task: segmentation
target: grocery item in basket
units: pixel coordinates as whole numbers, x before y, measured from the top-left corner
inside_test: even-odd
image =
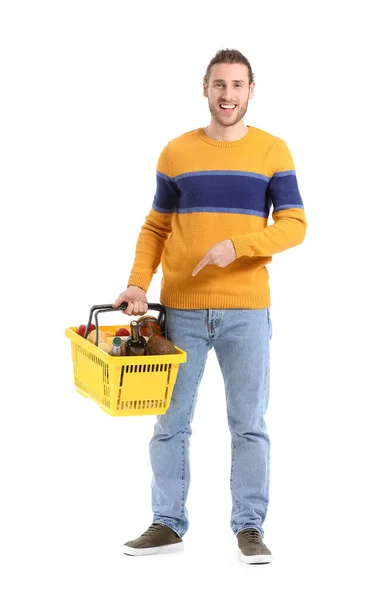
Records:
[[[111,345],[109,353],[113,356],[120,356],[124,355],[124,348],[122,339],[118,336],[115,336],[112,340],[112,345]]]
[[[153,334],[149,339],[147,346],[148,354],[153,355],[176,354],[178,353],[173,343],[169,340],[165,338],[158,334]]]
[[[122,337],[123,336],[128,336],[130,335],[130,331],[127,328],[123,327],[119,327],[116,331],[115,335]]]
[[[154,333],[162,334],[161,326],[160,325],[155,317],[148,315],[140,317],[137,321],[139,325],[139,330],[141,335],[145,337],[150,337]]]
[[[147,343],[144,337],[140,334],[138,321],[134,320],[130,323],[131,334],[126,341],[125,346],[125,352],[127,356],[142,356],[147,354]]]
[[[86,325],[82,324],[77,328],[77,331],[78,335],[83,336],[84,336],[86,329]],[[89,331],[89,333],[97,327],[93,324],[90,324]]]
[[[99,329],[98,330],[94,330],[89,333],[87,337],[88,340],[94,343],[96,343],[96,337],[97,333],[95,332],[98,332],[98,343],[105,341],[107,336],[106,337],[106,333]]]
[[[105,342],[100,342],[98,345],[100,349],[101,349],[108,354],[110,353],[110,350],[111,346]]]

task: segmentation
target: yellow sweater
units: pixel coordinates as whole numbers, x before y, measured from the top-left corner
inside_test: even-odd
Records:
[[[272,261],[271,256],[301,243],[305,237],[306,222],[303,204],[298,187],[293,159],[285,141],[258,128],[250,126],[243,139],[231,142],[218,141],[207,136],[201,127],[171,140],[161,152],[157,166],[157,187],[152,206],[146,217],[137,241],[135,259],[127,285],[136,285],[147,291],[160,262],[163,273],[160,296],[160,303],[167,307],[183,309],[207,309],[264,308],[270,306],[269,274],[266,265]],[[236,252],[236,260],[223,268],[211,264],[207,265],[193,278],[192,271],[214,244],[231,238]],[[274,223],[267,226],[270,207]]]

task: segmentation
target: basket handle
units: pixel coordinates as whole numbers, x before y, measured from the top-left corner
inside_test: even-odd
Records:
[[[87,338],[94,312],[96,331],[97,329],[96,340],[95,345],[98,346],[98,319],[97,315],[102,312],[108,312],[121,310],[125,310],[128,306],[128,302],[123,302],[119,307],[114,308],[112,304],[100,305],[95,305],[91,307],[89,317],[88,323],[83,337]],[[155,310],[160,313],[157,319],[165,338],[167,339],[167,332],[165,314],[165,307],[158,303],[148,303],[148,310]]]

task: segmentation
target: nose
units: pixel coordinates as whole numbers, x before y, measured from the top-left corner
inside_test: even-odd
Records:
[[[233,90],[231,82],[230,84],[225,84],[224,92],[225,96],[224,95],[225,100],[231,100],[233,97]]]

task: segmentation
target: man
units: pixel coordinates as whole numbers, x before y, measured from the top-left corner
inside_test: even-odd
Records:
[[[160,261],[163,269],[160,302],[165,306],[168,338],[187,352],[187,362],[180,366],[170,405],[166,413],[158,416],[149,448],[153,473],[152,486],[153,523],[140,537],[125,544],[124,552],[133,556],[183,550],[183,537],[189,526],[186,504],[190,481],[189,442],[198,389],[210,349],[214,348],[223,374],[232,447],[231,478],[232,511],[230,525],[237,538],[241,560],[250,564],[271,562],[273,556],[263,541],[263,526],[269,502],[270,444],[264,419],[269,397],[269,346],[271,337],[270,298],[267,267],[272,255],[300,244],[305,238],[306,221],[291,154],[284,140],[255,127],[244,125],[243,118],[256,88],[250,62],[237,50],[220,50],[208,65],[203,84],[204,97],[208,98],[211,120],[209,127],[195,129],[170,141],[160,155],[157,167],[157,189],[152,206],[138,237],[135,259],[126,291],[120,294],[113,306],[128,302],[126,315],[144,315],[147,310],[146,292]],[[274,224],[267,226],[271,206]],[[204,523],[205,536],[210,523]]]

